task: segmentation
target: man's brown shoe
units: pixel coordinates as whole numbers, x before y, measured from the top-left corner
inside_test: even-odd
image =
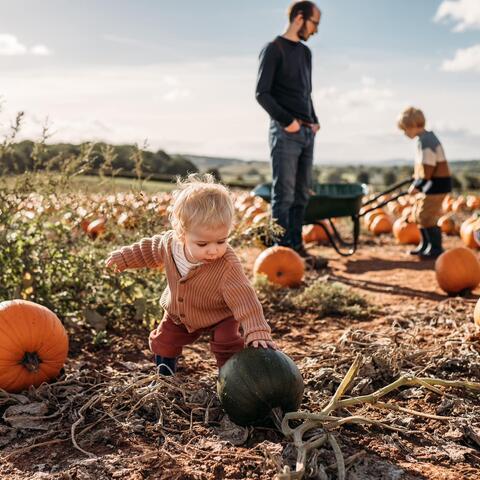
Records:
[[[317,270],[320,270],[326,268],[328,264],[328,260],[322,257],[320,257],[310,254],[303,246],[299,249],[295,250],[303,259],[307,267]]]

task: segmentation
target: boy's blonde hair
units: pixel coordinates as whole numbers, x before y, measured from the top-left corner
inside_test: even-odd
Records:
[[[397,121],[397,125],[401,130],[405,130],[408,128],[421,128],[425,127],[425,117],[422,111],[414,107],[408,107],[399,115]]]
[[[172,192],[173,200],[170,210],[169,218],[173,228],[179,237],[182,237],[185,233],[193,228],[200,226],[212,229],[225,226],[231,227],[234,215],[234,205],[228,189],[223,184],[217,183],[213,175],[209,174],[190,174],[184,179],[177,177],[177,189]]]

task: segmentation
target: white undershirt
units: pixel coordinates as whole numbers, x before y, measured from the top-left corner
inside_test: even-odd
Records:
[[[186,257],[184,249],[184,244],[174,235],[172,238],[172,253],[174,261],[182,277],[186,276],[191,269],[196,267],[202,264],[202,262],[198,262],[194,263],[190,262]]]

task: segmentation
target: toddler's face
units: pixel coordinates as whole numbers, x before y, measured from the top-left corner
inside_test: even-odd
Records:
[[[222,257],[226,252],[228,236],[230,232],[230,226],[224,226],[214,229],[202,227],[197,227],[185,233],[183,240],[185,247],[185,253],[189,261],[194,262],[203,262],[208,263],[216,260]]]
[[[412,139],[416,137],[418,135],[423,131],[423,128],[415,127],[406,127],[404,130],[405,135],[409,138]]]

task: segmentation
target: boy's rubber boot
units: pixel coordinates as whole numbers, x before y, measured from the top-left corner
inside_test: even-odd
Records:
[[[420,227],[421,240],[417,247],[409,252],[412,255],[421,255],[429,246],[429,242],[430,244],[428,233],[426,228]]]
[[[429,246],[424,252],[420,254],[421,258],[428,259],[434,259],[443,253],[442,242],[442,232],[440,227],[436,226],[435,227],[431,227],[427,229],[427,233],[429,238]]]
[[[176,371],[177,362],[177,358],[163,357],[155,354],[155,362],[157,366],[158,373],[161,375],[168,376],[174,375]]]

